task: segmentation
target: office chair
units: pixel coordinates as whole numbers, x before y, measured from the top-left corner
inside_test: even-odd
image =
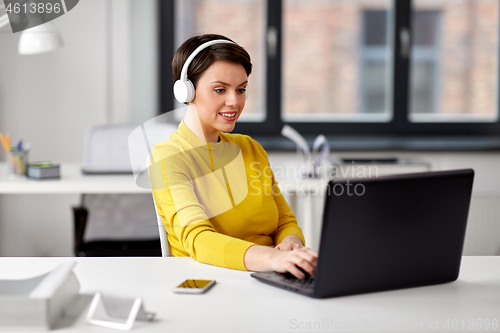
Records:
[[[80,256],[161,256],[161,245],[159,241],[158,230],[152,210],[154,205],[149,194],[83,194],[80,207],[74,207],[75,255]]]
[[[162,221],[161,217],[158,213],[154,196],[152,196],[153,200],[153,203],[156,215],[160,240],[162,257],[170,257],[170,248],[166,231]],[[147,156],[146,163],[147,166],[151,165],[150,164],[150,158],[151,157]],[[149,178],[150,175],[149,166],[147,169],[148,170],[147,174]]]
[[[153,202],[157,218],[158,227],[160,239],[162,257],[169,257],[171,256],[170,251],[170,246],[168,240],[167,234],[161,218],[157,211],[156,204],[156,203],[153,196]]]
[[[137,194],[82,194],[80,207],[73,207],[74,218],[75,256],[162,256],[162,244],[159,240],[160,235],[155,205],[149,192]],[[129,153],[139,148],[129,139],[137,129],[137,125],[100,125],[91,127],[87,131],[85,141],[83,173],[92,174],[98,174],[129,173],[134,182],[133,171],[134,162]],[[166,141],[177,126],[164,124],[156,124],[147,128],[148,136],[154,142]]]

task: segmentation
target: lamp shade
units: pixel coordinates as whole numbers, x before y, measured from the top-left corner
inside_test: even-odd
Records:
[[[49,22],[44,24],[33,27],[22,32],[20,37],[18,49],[19,54],[24,55],[43,53],[52,51],[62,46],[63,42],[56,27],[51,23]]]

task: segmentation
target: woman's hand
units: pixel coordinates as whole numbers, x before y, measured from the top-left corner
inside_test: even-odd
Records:
[[[284,273],[288,272],[296,277],[301,279],[305,278],[305,275],[299,268],[314,276],[318,254],[318,253],[306,247],[302,246],[286,251],[259,245],[253,245],[247,249],[244,258],[245,267],[249,270],[254,271],[266,271],[273,270],[277,272]]]
[[[271,264],[273,270],[280,273],[284,273],[288,272],[300,279],[304,279],[305,275],[299,268],[311,275],[315,275],[315,270],[317,261],[318,253],[306,247],[295,244],[292,246],[301,246],[288,251],[277,251],[274,255]]]
[[[295,235],[288,235],[283,238],[283,239],[281,243],[275,246],[276,249],[283,251],[291,251],[299,248],[304,247],[302,242],[300,238]]]
[[[275,249],[283,251],[291,251],[295,249],[300,249],[298,248],[305,247],[303,245],[291,243],[281,243],[277,245],[276,244]]]

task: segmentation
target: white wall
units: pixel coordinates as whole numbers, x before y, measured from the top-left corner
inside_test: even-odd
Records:
[[[62,36],[65,44],[60,50],[46,54],[22,56],[17,53],[18,34],[12,34],[7,26],[0,31],[0,132],[9,132],[13,140],[22,140],[33,143],[29,158],[32,161],[45,160],[71,162],[82,162],[84,133],[89,126],[102,123],[143,122],[156,114],[156,32],[155,0],[140,0],[141,10],[134,10],[140,1],[122,0],[86,0],[80,2],[72,11],[54,21]],[[72,254],[72,225],[71,206],[80,202],[77,195],[55,195],[39,196],[17,195],[0,195],[0,256],[22,256],[43,255],[56,256]],[[0,161],[6,161],[3,149],[0,153]],[[132,78],[133,72],[136,77],[132,88]]]
[[[14,34],[4,28],[0,36],[0,131],[8,131],[13,138],[32,142],[31,160],[39,159],[81,161],[83,142],[83,135],[86,128],[92,124],[105,122],[106,118],[105,44],[104,23],[104,2],[97,0],[87,0],[76,6],[72,11],[56,20],[55,23],[64,39],[64,47],[54,52],[23,57],[16,52],[20,33]]]
[[[153,118],[157,115],[158,105],[159,100],[158,95],[159,88],[158,85],[159,62],[157,49],[158,39],[158,24],[157,19],[159,15],[155,0],[139,0],[131,1],[131,36],[132,40],[131,55],[131,76],[133,79],[130,86],[131,92],[131,121],[137,123],[141,123]]]

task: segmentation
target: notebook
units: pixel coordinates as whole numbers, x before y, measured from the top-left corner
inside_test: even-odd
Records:
[[[377,178],[332,180],[328,183],[319,252],[315,276],[304,280],[297,279],[288,274],[269,272],[252,273],[251,276],[263,282],[288,290],[317,298],[322,298],[387,290],[437,284],[456,280],[459,272],[473,183],[474,171],[469,169],[386,176]]]

